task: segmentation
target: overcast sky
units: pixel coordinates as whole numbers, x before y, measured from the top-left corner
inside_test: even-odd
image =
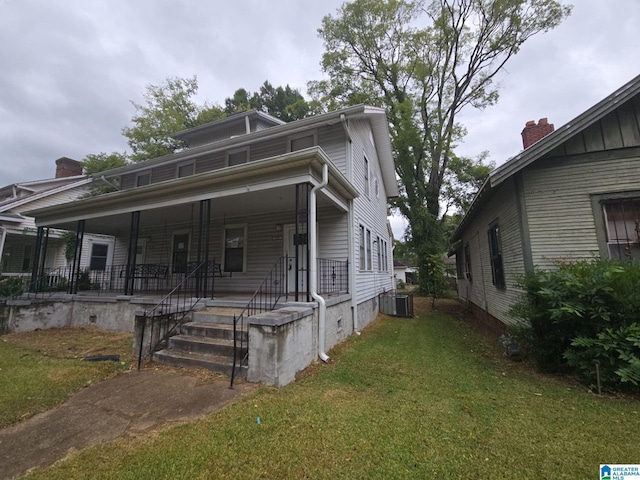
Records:
[[[324,48],[316,32],[324,15],[335,13],[342,0],[207,0],[0,0],[0,185],[52,177],[55,172],[54,159],[64,156],[80,160],[90,153],[125,151],[128,147],[120,129],[129,124],[134,109],[130,101],[141,103],[146,84],[160,84],[167,76],[198,77],[200,102],[221,103],[240,86],[254,92],[267,79],[275,86],[289,85],[306,94],[306,81],[323,77],[318,65]],[[547,117],[556,129],[640,73],[640,50],[638,43],[640,0],[576,0],[572,16],[554,30],[530,39],[500,77],[501,97],[498,105],[481,112],[466,113],[463,119],[469,134],[458,153],[474,156],[486,149],[498,166],[522,149],[520,133],[526,121]]]

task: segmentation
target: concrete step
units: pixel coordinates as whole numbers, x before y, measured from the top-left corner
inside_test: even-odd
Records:
[[[185,335],[210,338],[217,338],[229,340],[233,340],[233,325],[227,324],[213,324],[206,322],[191,322],[181,325],[181,333]],[[237,335],[246,343],[248,339],[248,333],[246,329],[242,330],[238,328],[237,331]]]
[[[182,350],[188,352],[193,352],[232,357],[234,345],[232,340],[202,337],[181,334],[173,336],[169,338],[168,349]],[[242,350],[238,344],[238,356],[241,357],[247,353],[247,344],[245,341]]]
[[[178,350],[170,350],[164,349],[153,354],[153,360],[161,364],[178,367],[197,368],[203,368],[229,376],[231,376],[233,367],[231,358],[224,356]],[[236,364],[236,377],[246,378],[248,368],[246,364],[242,366]]]
[[[231,309],[219,309],[215,307],[213,308],[208,308],[192,313],[192,318],[193,322],[202,323],[225,324],[229,325],[234,323],[234,314],[238,316],[243,309],[234,309],[238,311],[230,311]]]

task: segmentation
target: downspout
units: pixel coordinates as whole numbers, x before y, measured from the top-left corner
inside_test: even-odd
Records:
[[[320,359],[324,362],[328,362],[329,358],[325,351],[326,315],[326,302],[317,292],[317,230],[316,223],[317,219],[316,204],[316,192],[328,185],[328,165],[323,163],[322,179],[321,183],[313,187],[310,193],[309,206],[309,211],[310,215],[309,222],[309,265],[310,277],[309,282],[311,297],[319,303],[318,326],[318,347]]]
[[[357,298],[355,294],[356,289],[355,266],[355,229],[354,224],[355,220],[354,215],[354,201],[350,200],[348,216],[348,252],[350,274],[349,275],[349,291],[351,294],[351,303],[353,326],[353,331],[360,336],[358,325],[358,311]],[[349,182],[353,182],[353,167],[351,134],[345,114],[344,113],[339,116],[347,138],[346,147],[346,160],[347,178]]]
[[[4,227],[0,227],[0,266],[1,266],[6,238],[6,230]],[[0,271],[1,273],[1,268]]]

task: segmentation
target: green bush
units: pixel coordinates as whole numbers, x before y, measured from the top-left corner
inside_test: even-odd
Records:
[[[558,264],[558,269],[554,271],[536,271],[520,279],[520,284],[526,292],[511,310],[511,315],[523,321],[515,332],[524,343],[540,369],[553,372],[566,371],[577,373],[584,379],[589,378],[588,371],[595,372],[595,361],[599,361],[604,371],[609,372],[609,364],[613,369],[609,375],[614,383],[621,383],[622,377],[614,372],[625,369],[625,361],[620,359],[620,351],[624,356],[633,353],[633,340],[626,340],[624,332],[637,322],[637,313],[640,309],[640,264],[597,260]],[[629,362],[634,363],[633,357],[629,357]]]
[[[24,292],[24,288],[23,281],[22,277],[4,277],[0,279],[0,297],[15,297],[20,295]]]

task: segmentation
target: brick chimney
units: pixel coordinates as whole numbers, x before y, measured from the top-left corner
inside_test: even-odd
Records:
[[[66,157],[62,157],[56,160],[56,173],[55,178],[61,178],[82,175],[82,170],[83,170],[81,162]]]
[[[548,118],[542,118],[537,123],[534,121],[527,121],[522,133],[521,132],[524,150],[528,148],[535,143],[548,135],[554,131],[554,125],[548,123]]]

